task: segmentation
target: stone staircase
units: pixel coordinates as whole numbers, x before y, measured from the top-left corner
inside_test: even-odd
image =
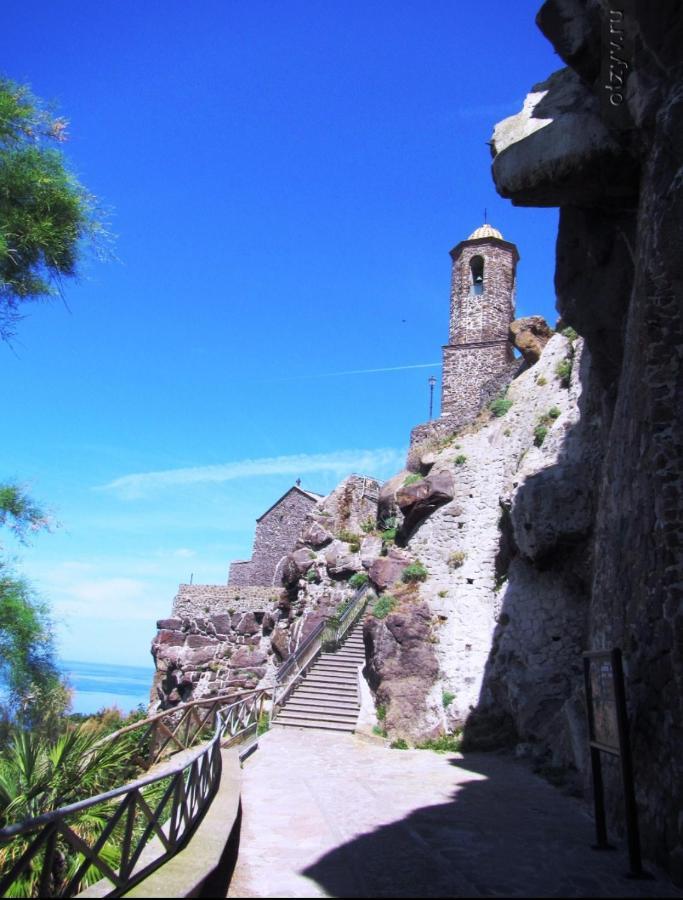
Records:
[[[366,663],[362,633],[364,616],[351,628],[342,646],[335,652],[321,654],[295,688],[274,720],[272,725],[354,732],[360,708],[360,700],[358,690],[358,666]]]

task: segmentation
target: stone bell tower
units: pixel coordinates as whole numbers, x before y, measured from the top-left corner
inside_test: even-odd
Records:
[[[452,268],[449,342],[443,349],[441,417],[464,419],[477,416],[481,405],[481,391],[485,384],[508,369],[515,359],[508,338],[508,328],[514,317],[515,301],[516,265],[520,257],[514,244],[504,240],[500,231],[485,223],[451,250]]]

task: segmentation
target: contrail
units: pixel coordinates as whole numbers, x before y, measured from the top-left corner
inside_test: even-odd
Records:
[[[270,382],[275,381],[290,381],[341,376],[353,375],[370,374],[426,368],[441,368],[441,363],[428,363],[399,366],[375,368],[359,370],[350,370],[325,373],[309,374],[273,379],[263,379],[262,381]]]

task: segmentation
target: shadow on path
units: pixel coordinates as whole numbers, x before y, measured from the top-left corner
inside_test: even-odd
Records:
[[[359,835],[327,853],[300,873],[315,881],[329,897],[455,897],[460,896],[597,897],[683,897],[667,880],[635,881],[625,877],[627,862],[624,848],[612,853],[592,850],[593,824],[577,803],[511,760],[486,754],[468,754],[463,758],[447,757],[442,760],[453,768],[457,787],[450,802],[415,809],[404,818]],[[396,782],[395,790],[400,792],[403,786]]]

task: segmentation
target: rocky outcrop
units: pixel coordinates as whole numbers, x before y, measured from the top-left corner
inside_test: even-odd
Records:
[[[323,501],[319,510],[319,521],[323,522],[327,530],[336,535],[344,531],[357,534],[361,532],[361,526],[368,521],[375,523],[377,515],[377,507],[380,485],[376,480],[365,476],[351,475],[344,479]]]
[[[450,471],[441,469],[433,472],[421,481],[401,486],[396,492],[396,502],[403,516],[402,532],[407,535],[411,533],[419,523],[431,514],[434,510],[453,499],[454,493],[454,478]]]
[[[439,664],[430,639],[432,632],[432,615],[427,603],[408,600],[403,602],[383,620],[369,618],[364,627],[364,636],[369,663],[366,669],[366,676],[371,687],[375,691],[377,704],[385,710],[383,725],[392,737],[418,741],[434,736],[443,730],[443,717],[439,693],[436,687],[439,674]]]
[[[553,331],[542,316],[532,316],[514,320],[509,327],[509,337],[513,344],[521,353],[526,363],[532,365],[537,362],[545,346],[552,335]]]
[[[383,590],[400,581],[404,569],[413,561],[410,554],[397,548],[393,548],[388,551],[387,556],[380,556],[374,561],[369,570],[369,578],[378,589]]]
[[[254,687],[265,677],[272,651],[267,635],[272,625],[272,617],[263,612],[243,611],[215,615],[164,619],[157,622],[158,632],[152,643],[152,652],[156,669],[152,693],[156,701],[153,709],[167,709],[187,700],[220,695]]]
[[[673,0],[614,12],[606,3],[547,0],[537,21],[569,67],[532,89],[521,112],[495,127],[493,174],[499,192],[519,205],[560,205],[555,284],[561,317],[584,337],[593,364],[584,379],[585,422],[593,422],[592,434],[584,435],[592,465],[575,468],[564,460],[582,427],[571,427],[554,469],[526,479],[510,497],[512,526],[519,554],[510,565],[501,615],[477,712],[506,709],[521,734],[529,736],[556,761],[570,759],[586,775],[579,662],[581,649],[621,647],[626,660],[626,684],[642,840],[646,849],[683,884],[683,761],[680,755],[680,723],[683,719],[683,662],[679,649],[681,638],[683,428],[681,422],[683,319],[683,182],[681,172],[683,121],[683,11]],[[536,597],[555,606],[558,627],[542,632],[530,628],[524,608]],[[615,827],[619,825],[620,786],[616,772],[606,776],[607,805]],[[627,64],[618,68],[597,37],[611,22],[616,46]],[[566,515],[561,523],[551,521],[559,500]]]

